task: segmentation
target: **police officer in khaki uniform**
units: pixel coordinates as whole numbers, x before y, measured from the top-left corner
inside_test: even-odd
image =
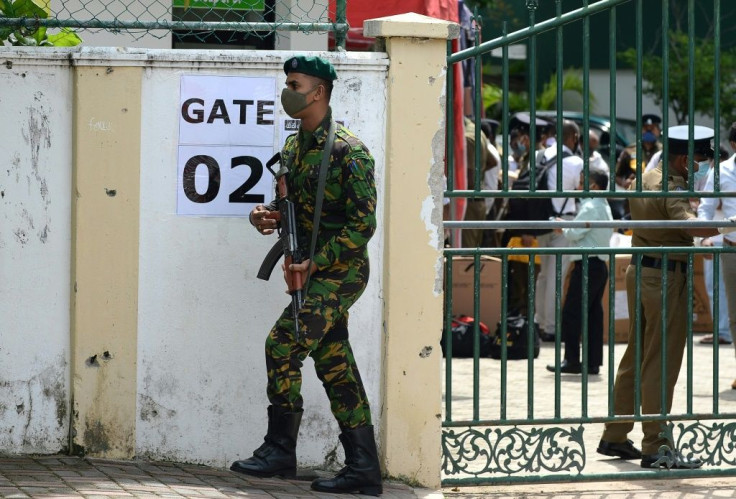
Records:
[[[641,306],[641,363],[636,366],[636,322],[630,319],[628,345],[618,368],[614,389],[614,411],[618,416],[635,414],[634,395],[636,388],[641,392],[641,413],[658,415],[670,413],[674,387],[679,374],[687,335],[687,254],[670,254],[664,270],[663,253],[648,253],[641,256],[640,302],[636,304],[636,255],[626,271],[628,310],[633,311]],[[627,437],[633,426],[633,422],[607,422],[598,449],[599,453],[624,459],[641,459],[641,468],[696,468],[703,464],[698,460],[688,460],[677,453],[672,442],[660,436],[662,421],[644,421],[641,426],[644,434],[641,453]],[[693,171],[708,167],[707,156],[712,155],[711,140],[714,134],[711,128],[694,126],[694,157],[688,158],[689,126],[669,127],[668,139],[669,155],[667,183],[670,192],[688,191],[688,166],[693,161]],[[632,220],[689,220],[697,218],[691,207],[687,196],[674,198],[654,197],[630,199]],[[643,228],[633,229],[632,247],[693,246],[693,236],[703,237],[736,230],[736,226],[718,229],[701,228],[685,229],[659,229]],[[661,161],[657,167],[642,175],[642,190],[660,192],[663,185],[663,169]],[[661,364],[663,356],[666,361],[666,377],[665,381],[666,406],[661,408]],[[659,455],[659,448],[664,445],[676,451],[665,456]],[[661,340],[663,321],[667,340],[664,352]],[[663,317],[662,302],[663,293],[667,302],[667,315]],[[640,386],[635,386],[635,374],[638,368],[641,373]],[[662,289],[664,272],[667,276],[666,288]],[[635,190],[637,186],[633,183],[629,190]]]
[[[654,155],[662,150],[662,144],[660,139],[661,133],[660,128],[661,118],[655,114],[642,114],[641,145],[641,151],[642,157],[638,162],[642,169],[646,167],[652,159]],[[632,158],[636,158],[637,150],[636,141],[625,148]]]
[[[480,138],[479,156],[476,160],[476,127],[474,121],[466,117],[464,122],[465,128],[468,190],[475,190],[475,184],[476,166],[481,180],[479,184],[481,190],[489,188],[496,189],[497,186],[484,187],[483,182],[486,172],[499,165],[496,158],[490,154],[488,146],[489,142],[487,137],[481,129]],[[468,198],[464,221],[478,221],[485,220],[488,210],[485,197]],[[467,229],[462,231],[462,247],[467,248],[478,247],[482,246],[483,229]]]

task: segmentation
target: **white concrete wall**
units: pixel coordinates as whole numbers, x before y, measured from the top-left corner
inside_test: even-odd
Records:
[[[180,76],[186,74],[274,76],[280,92],[285,78],[281,64],[289,54],[277,52],[249,52],[219,59],[210,52],[185,54],[165,51],[154,52],[157,62],[145,73],[143,88],[139,288],[137,456],[192,461],[224,466],[236,458],[248,457],[261,443],[266,429],[266,376],[264,350],[265,336],[289,300],[277,270],[268,283],[254,278],[260,263],[276,239],[259,235],[245,218],[201,218],[176,216],[176,174]],[[385,54],[324,54],[334,62],[339,76],[332,99],[335,117],[347,119],[351,129],[367,144],[375,157],[379,199],[383,195],[386,91]],[[382,230],[380,225],[370,244],[372,274],[368,288],[350,314],[350,337],[377,423],[380,410],[380,382]],[[305,408],[298,450],[300,466],[322,466],[327,455],[338,446],[338,430],[322,387],[314,373],[311,358],[303,367]],[[383,216],[382,204],[379,200],[379,221]]]
[[[259,236],[245,218],[187,217],[176,215],[177,159],[180,75],[187,74],[275,76],[277,93],[286,79],[281,66],[288,53],[275,52],[147,51],[82,48],[44,52],[51,58],[25,61],[16,56],[33,50],[6,52],[7,63],[0,66],[3,112],[8,118],[0,123],[0,149],[5,152],[6,164],[0,171],[0,386],[0,453],[55,453],[67,445],[69,422],[70,291],[71,199],[73,89],[69,53],[75,53],[75,65],[146,66],[142,85],[139,278],[138,297],[136,455],[224,466],[236,458],[247,457],[260,443],[266,428],[264,340],[272,324],[289,301],[278,271],[268,283],[255,279],[257,268],[276,238]],[[379,198],[378,219],[383,219],[387,57],[383,54],[327,54],[340,74],[332,100],[336,118],[345,119],[375,155]],[[368,288],[351,313],[351,338],[377,423],[381,412],[382,265],[383,228],[381,223],[369,247],[373,272]],[[338,445],[338,428],[330,413],[328,401],[308,359],[304,368],[305,411],[299,449],[300,465],[319,466]],[[282,142],[274,136],[275,149]]]
[[[0,121],[0,150],[3,156],[0,178],[0,452],[31,453],[56,453],[67,446],[69,422],[69,348],[71,185],[71,76],[66,59],[33,56],[34,49],[20,50],[21,57],[5,57],[0,68],[0,107],[3,117]]]

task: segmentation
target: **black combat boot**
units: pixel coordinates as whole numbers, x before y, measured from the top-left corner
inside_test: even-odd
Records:
[[[316,491],[332,493],[356,493],[375,496],[382,494],[382,487],[381,474],[374,437],[373,426],[369,425],[349,430],[344,430],[339,437],[345,452],[345,467],[334,477],[330,479],[317,479],[312,482],[311,488]]]
[[[233,471],[260,477],[270,477],[275,476],[292,477],[296,476],[296,442],[302,415],[302,411],[294,412],[289,412],[285,409],[274,406],[268,406],[268,429],[262,445],[254,451],[253,456],[245,460],[235,461],[229,468]]]

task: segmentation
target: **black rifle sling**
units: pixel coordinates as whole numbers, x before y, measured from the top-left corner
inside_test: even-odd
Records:
[[[322,153],[322,157],[319,174],[318,184],[313,222],[313,227],[309,253],[310,267],[308,270],[307,278],[304,289],[304,294],[305,298],[308,291],[311,274],[311,266],[313,257],[315,252],[320,220],[327,174],[332,150],[334,142],[336,125],[334,119],[331,119],[328,134],[324,148]]]

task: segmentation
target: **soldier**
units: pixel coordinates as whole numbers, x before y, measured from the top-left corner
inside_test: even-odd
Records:
[[[618,368],[614,388],[614,412],[618,415],[635,415],[634,394],[637,388],[641,393],[641,413],[651,415],[668,414],[671,409],[673,392],[680,370],[687,333],[687,256],[683,254],[669,254],[665,270],[661,252],[641,256],[640,302],[636,304],[636,256],[626,270],[626,281],[629,312],[641,308],[641,344],[637,347],[636,322],[631,319],[627,346]],[[624,459],[641,459],[641,468],[697,468],[703,464],[697,459],[688,460],[677,453],[673,443],[660,435],[662,422],[658,421],[642,421],[643,438],[640,452],[627,437],[633,426],[633,422],[607,422],[598,449],[599,453]],[[670,192],[684,191],[688,189],[689,163],[694,162],[693,171],[708,167],[708,157],[712,152],[711,143],[714,133],[711,128],[694,126],[694,157],[688,157],[689,126],[669,127],[668,142],[669,147],[668,182]],[[694,237],[705,237],[736,230],[736,226],[717,229],[703,228],[678,229],[634,228],[632,242],[632,247],[693,247]],[[687,197],[630,198],[631,216],[632,220],[691,220],[697,218]],[[662,191],[663,179],[662,163],[642,176],[642,191]],[[659,454],[660,446],[669,446],[674,452],[662,459]],[[666,379],[661,379],[661,365],[663,356],[666,360]],[[665,407],[661,407],[661,386],[664,382],[666,396]],[[662,325],[665,325],[666,351],[662,350]],[[667,315],[663,316],[662,304],[663,294],[667,302]],[[640,369],[640,386],[635,386],[635,372]],[[663,272],[667,272],[667,287],[663,289]],[[636,365],[636,351],[640,351],[641,363]],[[636,190],[635,182],[628,190]]]
[[[282,154],[287,172],[288,193],[296,207],[296,222],[300,248],[310,248],[319,174],[323,153],[330,154],[324,191],[324,202],[318,226],[316,250],[312,258],[290,266],[291,272],[301,272],[308,286],[296,326],[291,307],[286,307],[266,338],[267,393],[270,403],[268,410],[268,429],[263,443],[249,459],[233,462],[231,470],[264,478],[277,475],[292,477],[296,474],[296,441],[302,415],[301,366],[307,355],[313,358],[316,372],[327,392],[333,414],[341,430],[340,440],[345,450],[345,468],[334,478],[313,480],[312,489],[323,492],[377,495],[382,492],[381,476],[369,404],[348,338],[348,311],[365,289],[369,275],[367,244],[376,229],[376,191],[374,177],[374,161],[365,145],[345,127],[335,124],[329,104],[336,73],[330,61],[317,57],[296,56],[285,61],[286,85],[281,94],[282,107],[288,115],[301,121],[298,132],[287,138]],[[277,222],[268,215],[278,207],[273,203],[268,206],[258,205],[250,214],[250,221],[261,234],[272,234],[277,227]],[[334,128],[334,144],[329,152],[324,150]]]

